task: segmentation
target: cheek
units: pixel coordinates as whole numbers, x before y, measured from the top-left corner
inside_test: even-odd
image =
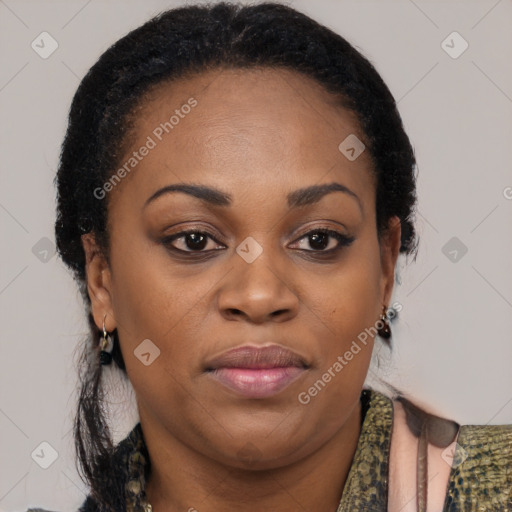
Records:
[[[189,275],[185,272],[179,272],[161,255],[158,247],[145,248],[143,243],[137,247],[132,237],[131,251],[124,251],[120,243],[116,252],[111,253],[112,266],[115,270],[114,291],[114,311],[118,325],[118,332],[128,377],[135,391],[140,407],[160,412],[166,424],[178,428],[173,411],[180,410],[185,416],[196,417],[201,411],[191,406],[189,384],[191,368],[196,367],[198,352],[192,348],[197,341],[204,338],[205,304],[202,300],[214,283],[206,274]],[[145,365],[143,354],[150,352],[148,357],[151,364]]]
[[[379,291],[380,268],[378,247],[369,247],[370,243],[361,243],[357,251],[353,251],[340,266],[332,271],[327,279],[323,278],[321,287],[310,280],[304,283],[309,291],[306,295],[308,303],[305,311],[310,310],[316,314],[310,315],[317,328],[319,342],[316,349],[317,369],[307,383],[313,387],[310,394],[307,389],[305,399],[315,403],[312,408],[325,408],[331,403],[350,399],[351,393],[358,394],[365,380],[370,362],[381,305]],[[333,413],[336,418],[338,413]]]
[[[374,325],[379,317],[381,307],[380,300],[380,284],[381,272],[379,260],[372,252],[371,248],[363,247],[354,252],[338,267],[334,267],[327,277],[322,279],[322,286],[306,277],[308,292],[305,296],[311,307],[317,312],[323,324],[330,329],[330,334],[341,340],[347,340],[351,339],[367,328]]]
[[[379,302],[379,266],[367,259],[355,259],[353,263],[346,265],[342,271],[333,272],[325,286],[314,293],[308,294],[309,306],[316,314],[311,318],[316,322],[319,342],[316,348],[316,367],[305,384],[297,398],[303,409],[302,414],[310,418],[322,418],[322,427],[324,435],[328,436],[335,433],[347,418],[347,412],[356,403],[366,378],[371,359],[376,331],[375,324],[378,319]]]
[[[136,235],[126,233],[123,238],[120,234],[112,245],[111,261],[113,270],[113,306],[127,366],[132,372],[140,370],[140,361],[135,358],[133,353],[144,340],[149,339],[160,351],[160,356],[154,363],[169,365],[172,361],[174,373],[179,374],[192,366],[197,353],[190,347],[205,337],[204,326],[210,312],[206,297],[223,276],[226,270],[213,266],[208,270],[199,272],[197,265],[179,265],[171,261],[163,248],[153,244],[141,237],[139,241]],[[128,247],[126,240],[131,240]]]

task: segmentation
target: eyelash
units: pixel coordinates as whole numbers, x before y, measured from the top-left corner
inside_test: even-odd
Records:
[[[327,250],[316,250],[298,249],[307,253],[316,253],[320,255],[335,255],[344,247],[350,246],[355,239],[355,237],[345,235],[337,231],[327,228],[316,228],[304,234],[295,241],[300,241],[309,236],[319,233],[328,235],[338,241],[338,245],[334,248]],[[198,251],[187,251],[178,249],[170,244],[177,239],[183,238],[187,235],[194,234],[204,235],[219,244],[220,244],[210,232],[194,229],[183,231],[166,237],[161,240],[162,244],[171,251],[172,251],[178,254],[192,254],[202,256],[220,249],[216,249],[207,251],[202,250]],[[199,256],[191,256],[195,258]]]

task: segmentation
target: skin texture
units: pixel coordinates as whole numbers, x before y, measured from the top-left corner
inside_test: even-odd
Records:
[[[101,328],[105,314],[107,331],[117,328],[128,375],[134,389],[153,470],[146,487],[149,501],[157,512],[196,509],[200,512],[245,510],[252,511],[335,511],[353,458],[361,428],[360,394],[368,370],[374,340],[370,337],[358,353],[308,404],[301,404],[297,397],[312,386],[348,350],[358,334],[377,323],[384,305],[390,304],[400,240],[400,219],[392,218],[389,232],[378,242],[375,211],[375,183],[369,151],[365,151],[354,161],[349,161],[337,147],[350,133],[365,141],[355,114],[337,106],[332,96],[312,80],[289,70],[214,70],[156,87],[135,114],[135,131],[125,157],[144,144],[150,134],[192,96],[198,103],[142,160],[109,194],[110,266],[100,254],[90,234],[82,236],[87,258],[87,283],[96,325]],[[280,393],[265,399],[248,399],[222,386],[203,371],[206,361],[228,349],[247,344],[260,346],[275,343],[294,350],[308,362],[310,368]],[[158,188],[177,183],[193,183],[216,187],[232,195],[232,206],[213,206],[184,193],[166,193],[144,207],[144,203]],[[347,186],[358,196],[359,202],[347,193],[333,191],[311,206],[289,209],[286,194],[304,187],[334,182]],[[328,236],[323,246],[311,239],[311,231],[322,226],[355,238],[353,243],[328,256],[320,254],[339,245],[336,239]],[[161,239],[187,229],[208,230],[212,236],[198,248],[209,255],[193,259],[196,245],[184,236],[165,246]],[[162,353],[147,367],[132,353],[144,339],[150,339]],[[254,237],[264,252],[249,264],[235,250],[248,237]],[[170,247],[189,252],[175,255]]]

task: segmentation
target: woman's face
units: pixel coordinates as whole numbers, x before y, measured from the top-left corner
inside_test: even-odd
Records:
[[[92,237],[84,236],[89,288],[96,325],[101,329],[105,313],[107,331],[117,330],[128,375],[134,388],[142,422],[205,455],[232,466],[245,467],[247,451],[256,450],[259,468],[270,468],[299,460],[325,444],[345,423],[358,402],[371,357],[374,329],[384,304],[389,305],[400,238],[399,222],[379,246],[376,229],[375,186],[370,155],[348,141],[341,151],[338,146],[348,137],[365,139],[354,115],[341,107],[314,81],[287,70],[254,69],[250,70],[217,70],[157,87],[135,114],[135,135],[116,175],[103,201],[109,200],[110,266],[95,252]],[[212,361],[227,350],[248,345],[260,347],[274,344],[292,351],[303,361],[305,367],[233,369],[237,362],[224,363],[225,368],[211,371]],[[189,190],[161,192],[167,186],[190,185]]]

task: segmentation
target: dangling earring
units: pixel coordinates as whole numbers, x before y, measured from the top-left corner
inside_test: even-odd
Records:
[[[387,320],[386,312],[387,308],[384,304],[383,306],[382,313],[380,318],[380,322],[383,324],[381,328],[378,329],[378,333],[382,338],[387,339],[391,337],[391,330],[389,324]]]
[[[100,365],[109,365],[112,360],[112,355],[111,353],[113,349],[113,339],[107,332],[105,326],[105,322],[106,314],[103,320],[103,336],[100,341],[100,345],[101,349],[100,354]]]

